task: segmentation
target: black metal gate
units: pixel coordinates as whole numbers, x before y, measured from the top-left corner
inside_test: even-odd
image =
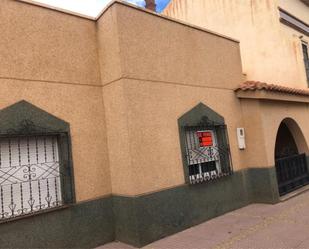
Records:
[[[276,165],[276,170],[280,196],[281,196],[301,187],[307,185],[309,182],[309,176],[307,164],[306,159],[306,154],[299,154],[301,155],[296,155],[283,158],[277,159],[275,163]]]

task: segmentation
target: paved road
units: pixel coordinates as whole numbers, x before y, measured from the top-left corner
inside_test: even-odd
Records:
[[[144,247],[144,249],[286,249],[309,249],[309,190],[293,198],[275,205],[254,204],[229,213],[168,237],[155,242]],[[121,243],[114,242],[101,247],[99,249],[132,249],[135,248]]]

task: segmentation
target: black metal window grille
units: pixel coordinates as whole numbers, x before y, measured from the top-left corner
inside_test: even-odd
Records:
[[[306,154],[300,154],[278,159],[276,161],[276,169],[279,191],[280,196],[281,196],[301,187],[307,185],[309,182],[309,176],[306,158]]]
[[[308,86],[309,84],[309,59],[308,50],[308,46],[307,44],[303,42],[302,45],[303,55],[305,67],[306,74],[307,80]]]
[[[58,147],[58,140],[57,136],[51,135],[45,136],[28,136],[0,138],[0,221],[24,215],[30,214],[35,212],[58,207],[62,205],[62,188]]]
[[[189,180],[190,184],[194,184],[209,181],[229,175],[233,172],[228,141],[227,134],[227,130],[226,125],[216,125],[213,123],[212,125],[192,126],[188,126],[184,127],[185,134],[186,150],[186,157],[189,175]],[[212,137],[211,144],[208,146],[203,146],[198,136],[202,132],[210,133]]]

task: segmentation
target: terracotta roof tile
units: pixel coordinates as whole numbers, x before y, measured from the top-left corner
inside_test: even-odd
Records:
[[[240,91],[238,90],[246,91],[250,90],[252,91],[259,90],[263,90],[273,92],[283,93],[288,94],[305,96],[309,96],[309,90],[293,88],[289,87],[272,84],[256,81],[247,81],[243,83],[234,91]]]

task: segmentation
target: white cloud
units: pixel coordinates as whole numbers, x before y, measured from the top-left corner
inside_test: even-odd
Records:
[[[33,1],[57,7],[64,9],[90,16],[97,16],[100,12],[111,0],[35,0]]]
[[[33,0],[33,1],[60,8],[72,11],[72,12],[81,13],[81,14],[89,16],[96,17],[106,5],[112,1],[113,0]],[[125,0],[128,2],[135,5],[143,7],[145,6],[145,1],[143,0]]]
[[[135,5],[144,7],[145,5],[145,1],[143,0],[126,0],[126,1]]]

